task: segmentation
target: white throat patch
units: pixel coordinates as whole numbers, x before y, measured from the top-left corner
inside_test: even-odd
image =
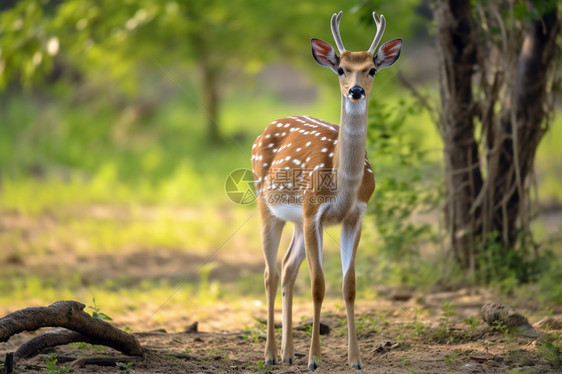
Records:
[[[367,108],[367,100],[366,98],[358,102],[352,102],[349,98],[345,97],[345,109],[347,114],[352,115],[363,115],[365,112]]]

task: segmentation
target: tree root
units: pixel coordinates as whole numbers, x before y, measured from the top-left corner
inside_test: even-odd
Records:
[[[58,301],[47,307],[32,307],[19,310],[0,318],[0,342],[5,342],[12,336],[25,331],[34,331],[43,327],[63,327],[54,330],[50,330],[32,339],[19,347],[14,356],[14,360],[32,358],[44,349],[74,342],[83,342],[111,347],[129,356],[144,356],[145,350],[134,336],[123,331],[100,319],[92,317],[84,311],[85,305],[76,301],[69,300],[65,301]]]

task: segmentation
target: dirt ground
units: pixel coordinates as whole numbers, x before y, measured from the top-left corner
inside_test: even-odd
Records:
[[[411,289],[380,289],[374,300],[358,299],[356,310],[359,342],[365,373],[500,373],[513,372],[536,373],[562,372],[560,361],[561,353],[549,351],[544,339],[527,338],[492,329],[479,319],[480,308],[487,302],[507,302],[484,289],[438,290],[428,294],[420,294]],[[257,372],[288,373],[308,372],[307,356],[310,339],[299,318],[311,316],[312,302],[306,298],[294,305],[295,343],[298,356],[294,365],[264,366],[265,326],[256,320],[265,317],[265,306],[252,298],[242,301],[235,305],[220,300],[208,306],[193,306],[194,313],[183,311],[169,315],[162,324],[148,318],[153,310],[135,309],[114,317],[114,324],[119,327],[129,326],[141,344],[150,351],[144,358],[128,357],[109,348],[75,344],[58,347],[48,352],[56,354],[58,373],[71,364],[73,373],[106,372],[119,372],[119,368],[87,364],[80,367],[75,360],[89,358],[111,358],[125,364],[131,363],[127,371],[134,373],[231,373]],[[5,277],[32,274],[46,278],[55,277],[71,270],[78,272],[85,287],[91,284],[101,284],[120,275],[124,286],[137,284],[144,279],[168,279],[173,283],[196,271],[198,264],[204,263],[208,254],[192,252],[188,249],[172,250],[148,248],[123,248],[107,253],[75,253],[66,248],[76,248],[80,243],[70,242],[64,245],[51,243],[49,252],[23,256],[8,247],[0,255]],[[324,303],[322,321],[331,331],[322,337],[322,361],[317,373],[349,372],[347,357],[346,319],[342,300],[331,295]],[[225,250],[212,259],[217,265],[210,275],[213,280],[227,283],[257,273],[261,289],[263,266],[261,254]],[[43,232],[50,233],[65,220],[59,217],[25,217],[15,214],[0,214],[0,230],[11,235],[18,233],[17,240],[26,244]],[[514,306],[534,324],[548,315],[562,315],[562,305],[546,311],[534,301],[517,300]],[[16,363],[16,373],[46,373],[48,359],[43,355]],[[22,333],[0,344],[0,361],[4,360],[5,354],[14,350],[37,333]],[[198,321],[198,332],[185,332],[187,326]],[[562,331],[549,327],[547,332],[558,337],[558,345]],[[11,305],[0,305],[3,314],[14,310]],[[276,311],[276,320],[281,321],[280,302]],[[448,304],[456,306],[447,313],[443,307]],[[299,289],[298,294],[308,294],[308,289]],[[276,334],[279,347],[281,330]],[[542,325],[538,330],[547,331]],[[250,222],[248,230],[255,226]]]
[[[545,355],[541,339],[527,338],[493,330],[482,322],[472,329],[463,319],[477,314],[479,307],[490,295],[483,291],[460,290],[455,292],[441,292],[402,302],[386,300],[358,304],[358,317],[359,341],[365,373],[496,373],[515,372],[534,373],[561,372],[560,360]],[[86,364],[82,367],[72,360],[88,358],[112,358],[124,363],[130,363],[130,373],[238,373],[253,372],[292,373],[307,372],[307,356],[309,340],[304,322],[295,325],[295,343],[298,356],[295,365],[263,366],[264,326],[256,320],[255,327],[217,332],[168,332],[161,330],[133,333],[150,353],[145,358],[127,357],[109,348],[74,344],[59,347],[47,353],[54,352],[59,360],[57,365],[60,369],[73,364],[71,372],[79,373],[98,372],[119,372],[119,368]],[[323,361],[317,373],[348,372],[346,344],[345,316],[328,304],[321,323],[330,327],[330,332],[322,337]],[[40,356],[17,363],[16,373],[46,373],[46,356]],[[6,343],[0,343],[0,358],[36,334],[23,333],[14,337]],[[441,306],[443,298],[459,305],[446,322]],[[409,320],[398,309],[403,309],[413,317]],[[276,338],[280,343],[280,330]],[[557,333],[552,328],[549,333]]]

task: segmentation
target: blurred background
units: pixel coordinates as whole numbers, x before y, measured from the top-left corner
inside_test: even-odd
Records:
[[[358,300],[376,300],[396,290],[425,291],[482,285],[508,297],[531,298],[544,309],[562,304],[562,235],[562,120],[555,114],[561,100],[554,101],[548,119],[550,126],[537,148],[532,179],[532,245],[511,248],[511,257],[500,251],[464,272],[447,236],[444,148],[439,129],[439,61],[432,2],[425,0],[286,1],[272,2],[251,0],[167,1],[7,0],[0,3],[0,271],[0,315],[27,306],[48,304],[60,299],[76,299],[92,306],[94,301],[118,322],[139,328],[157,326],[178,327],[196,319],[207,323],[206,329],[231,328],[216,316],[216,309],[233,313],[232,324],[242,325],[265,312],[259,222],[255,204],[236,205],[225,195],[225,180],[233,170],[250,167],[251,143],[272,120],[292,115],[309,115],[338,124],[340,94],[335,75],[312,60],[309,38],[316,37],[334,44],[328,23],[333,12],[345,11],[340,30],[347,50],[367,50],[376,31],[371,12],[383,13],[388,21],[383,42],[399,36],[405,40],[398,64],[377,74],[371,99],[368,153],[378,182],[366,219],[358,257]],[[337,227],[326,233],[324,258],[328,297],[340,303],[341,276]],[[309,303],[308,271],[303,267],[296,286],[299,299]],[[287,248],[292,230],[286,229],[281,247]],[[522,10],[519,20],[543,15]]]

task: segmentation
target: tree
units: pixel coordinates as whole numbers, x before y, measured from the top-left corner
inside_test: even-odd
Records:
[[[456,261],[466,270],[476,270],[479,266],[478,260],[484,252],[501,247],[502,258],[515,251],[518,244],[522,249],[530,244],[529,222],[533,213],[530,193],[535,152],[548,127],[556,81],[556,67],[560,51],[560,3],[556,0],[543,0],[530,2],[451,0],[437,0],[432,2],[437,26],[437,40],[439,55],[441,108],[439,128],[444,145],[444,154],[446,193],[446,218],[449,237]],[[524,269],[518,276],[523,279],[529,275]]]
[[[73,71],[72,76],[78,76],[102,94],[120,95],[134,99],[141,91],[139,87],[149,66],[161,74],[154,62],[183,80],[186,75],[194,81],[192,85],[198,87],[197,98],[205,112],[209,138],[215,141],[220,138],[220,119],[221,93],[233,76],[237,77],[258,72],[268,62],[274,59],[286,61],[296,54],[310,56],[309,38],[319,29],[322,35],[329,35],[329,17],[336,8],[336,0],[326,1],[316,5],[296,0],[280,2],[266,2],[255,0],[180,0],[172,2],[153,0],[133,0],[125,2],[106,0],[94,1],[72,0],[46,0],[42,2],[31,0],[21,0],[0,9],[0,89],[6,89],[10,82],[18,82],[25,86],[35,86],[44,77],[54,74],[59,78],[68,76],[64,71]]]

